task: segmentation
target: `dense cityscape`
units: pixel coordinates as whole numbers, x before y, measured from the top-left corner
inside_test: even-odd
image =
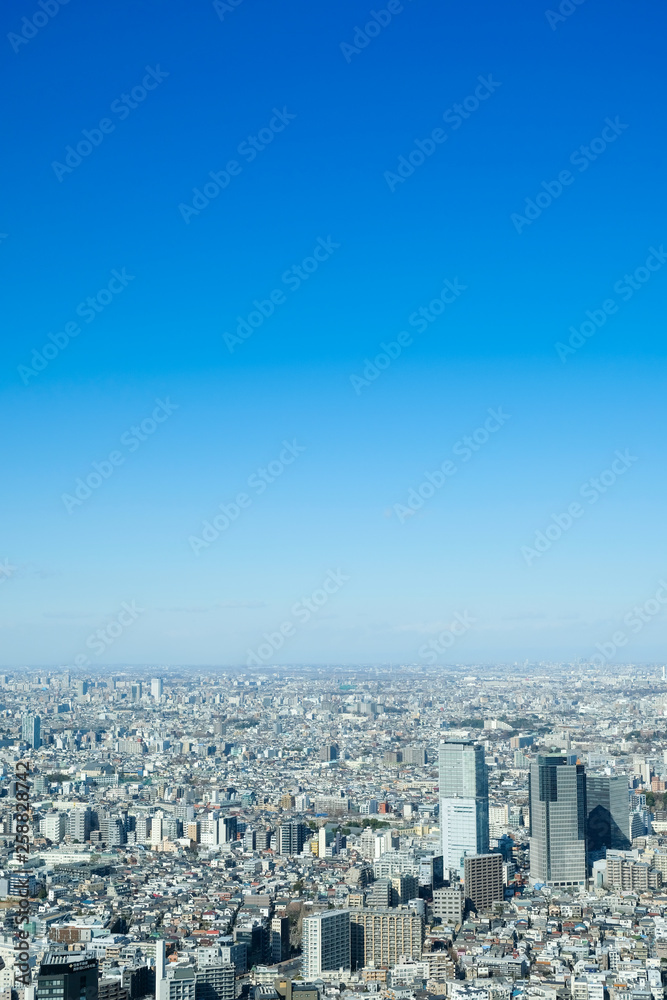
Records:
[[[249,672],[119,669],[91,675],[52,670],[1,674],[0,750],[3,772],[0,973],[1,1000],[236,1000],[322,1000],[340,995],[411,1000],[437,996],[471,1000],[663,1000],[663,977],[667,972],[667,685],[662,667],[610,667],[545,663],[501,668],[275,667]]]

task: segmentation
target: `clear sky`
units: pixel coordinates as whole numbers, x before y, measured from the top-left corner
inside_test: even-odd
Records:
[[[660,579],[667,578],[665,438],[665,7],[655,2],[566,0],[545,10],[545,3],[325,0],[86,4],[79,0],[7,0],[2,9],[3,136],[0,265],[3,285],[2,394],[3,515],[0,554],[0,636],[3,664],[189,664],[519,661],[561,659],[663,660],[667,634]]]

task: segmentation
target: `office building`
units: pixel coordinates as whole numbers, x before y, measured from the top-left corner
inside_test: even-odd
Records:
[[[283,823],[279,828],[279,853],[282,855],[296,855],[301,853],[307,837],[308,829],[305,823],[297,821]]]
[[[29,897],[34,897],[36,889],[36,879],[33,873],[25,871],[16,871],[4,877],[0,877],[0,898],[4,899],[10,897],[12,898],[25,896],[25,890],[27,886]]]
[[[585,885],[586,875],[586,792],[584,767],[574,755],[552,753],[538,756],[531,765],[529,773],[530,853],[530,876],[533,881],[557,887]]]
[[[463,875],[463,859],[468,854],[483,854],[488,852],[489,835],[488,771],[482,745],[463,741],[441,743],[439,751],[439,778],[440,816],[445,876],[449,870]]]
[[[628,782],[626,776],[594,775],[586,774],[587,837],[588,841],[589,862],[603,857],[605,849],[622,850],[629,850],[631,846],[629,836],[629,795]]]
[[[289,918],[283,914],[278,914],[271,917],[270,930],[270,949],[271,955],[270,960],[273,965],[287,960],[290,955],[290,929]]]
[[[503,857],[501,853],[467,856],[464,861],[464,888],[466,903],[477,911],[482,911],[493,907],[493,903],[504,899]]]
[[[422,917],[408,908],[386,908],[384,909],[355,909],[350,911],[351,957],[353,968],[361,968],[372,964],[378,967],[390,967],[396,964],[402,955],[417,960],[421,959],[424,929],[424,923]]]
[[[33,749],[38,749],[42,746],[41,735],[41,719],[39,715],[27,713],[22,716],[21,738],[23,742],[27,743]]]
[[[82,679],[78,679],[80,680],[75,680],[73,686],[76,698],[81,698],[85,697],[88,692],[89,686],[87,681]]]
[[[303,960],[302,971],[304,978],[316,978],[327,972],[334,973],[351,969],[350,948],[350,910],[329,910],[303,918],[302,943]]]
[[[161,678],[153,678],[151,681],[151,695],[155,701],[160,701],[163,695],[163,682]]]
[[[47,953],[43,958],[35,984],[35,1000],[98,1000],[98,961],[94,958],[78,959],[70,954],[61,954]]]
[[[433,913],[435,917],[445,924],[451,924],[456,925],[462,922],[464,910],[464,898],[460,887],[445,887],[434,890],[433,895]]]
[[[78,807],[71,810],[68,817],[69,827],[68,833],[73,841],[83,844],[90,838],[91,824],[91,811],[89,807]]]

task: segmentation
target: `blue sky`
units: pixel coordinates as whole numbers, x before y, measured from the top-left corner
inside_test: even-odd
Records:
[[[228,3],[96,5],[10,0],[2,10],[4,50],[0,62],[6,90],[0,252],[3,287],[2,389],[3,537],[0,553],[0,633],[3,664],[245,664],[252,653],[263,663],[457,662],[588,659],[609,646],[633,608],[653,599],[666,572],[664,392],[666,256],[663,8],[613,0],[576,3],[499,5],[479,0],[455,8],[428,0],[370,4],[357,0],[280,5],[263,0]],[[661,661],[667,632],[661,606],[608,659]],[[453,464],[440,487],[422,485],[447,460]],[[483,427],[498,407],[507,416],[491,432]],[[238,334],[250,316],[252,335]]]

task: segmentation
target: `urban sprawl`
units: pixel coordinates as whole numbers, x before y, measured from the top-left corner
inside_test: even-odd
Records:
[[[0,910],[0,1000],[336,1000],[429,1000],[662,1000],[667,970],[667,684],[663,667],[540,663],[509,667],[267,667],[249,671],[111,667],[95,673],[27,669],[0,675]]]

